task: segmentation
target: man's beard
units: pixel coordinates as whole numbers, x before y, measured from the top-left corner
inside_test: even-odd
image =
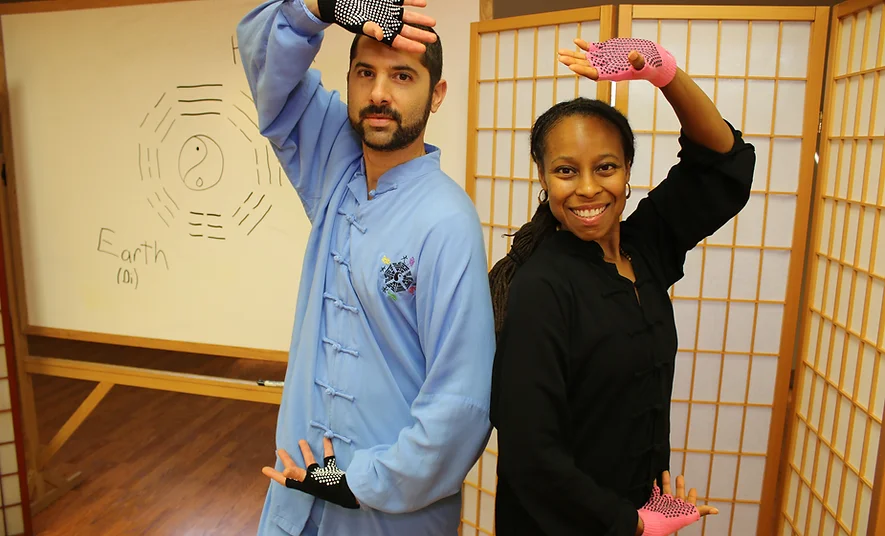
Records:
[[[358,120],[349,119],[352,127],[368,148],[378,151],[389,152],[400,150],[412,144],[423,132],[428,120],[431,110],[431,103],[429,100],[422,118],[414,124],[403,126],[402,117],[397,111],[385,106],[369,105],[360,111]],[[370,115],[378,115],[390,118],[398,126],[388,141],[382,144],[373,143],[367,138],[366,131],[363,125],[363,120]]]

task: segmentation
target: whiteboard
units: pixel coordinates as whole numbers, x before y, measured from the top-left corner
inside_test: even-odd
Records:
[[[303,258],[310,227],[296,194],[255,125],[256,115],[239,56],[235,25],[260,2],[256,0],[203,0],[1,16],[9,96],[28,326],[65,331],[65,336],[139,345],[156,345],[156,340],[193,344],[192,351],[219,351],[217,346],[286,352],[289,348]],[[442,170],[464,187],[469,69],[469,39],[460,39],[478,17],[478,0],[435,0],[423,11],[434,17],[443,42],[448,92],[440,112],[428,120],[427,141],[441,148]],[[322,72],[324,86],[345,96],[351,33],[331,25],[313,67]]]
[[[256,4],[255,0],[214,0],[2,16],[28,321],[30,326],[139,338],[283,351],[289,347],[304,250],[311,229],[302,207],[265,138],[258,133],[256,115],[237,49],[236,24]],[[350,36],[341,31],[325,45],[324,56],[337,55],[335,69],[346,70]]]

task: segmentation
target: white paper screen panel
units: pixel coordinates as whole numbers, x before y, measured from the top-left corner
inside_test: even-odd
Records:
[[[807,281],[808,302],[802,316],[805,324],[796,377],[795,412],[790,416],[791,434],[788,452],[783,462],[788,465],[779,533],[787,536],[812,535],[833,536],[874,534],[868,526],[885,400],[883,309],[885,286],[885,250],[879,246],[883,239],[883,141],[885,137],[885,88],[881,87],[885,71],[883,53],[882,2],[873,2],[850,13],[838,13],[831,32],[829,68],[817,194],[814,201],[815,219]]]
[[[14,388],[16,384],[14,351],[6,342],[12,338],[5,330],[8,322],[0,322],[0,536],[26,534],[25,516],[29,515],[23,505],[27,500],[27,474],[24,462],[24,432],[18,419],[19,411],[18,400],[13,396],[18,394]],[[4,270],[0,268],[0,278]],[[7,315],[7,309],[1,312]],[[6,306],[5,299],[2,304]]]
[[[813,20],[759,20],[764,8],[732,8],[721,10],[717,18],[706,16],[693,17],[689,7],[681,19],[655,15],[654,6],[633,10],[632,24],[621,10],[621,33],[660,42],[714,102],[722,114],[756,149],[756,166],[751,198],[739,215],[688,253],[684,276],[671,290],[679,338],[671,412],[671,474],[684,474],[687,487],[696,487],[702,502],[718,507],[719,513],[678,533],[684,535],[744,536],[757,533],[781,347],[798,203],[809,201],[800,194],[800,156],[802,152],[809,56]],[[617,106],[626,112],[636,135],[636,153],[631,182],[634,190],[623,215],[627,217],[650,190],[664,180],[679,151],[680,122],[660,90],[643,80],[617,84]]]
[[[478,115],[476,119],[476,168],[471,172],[475,181],[474,200],[485,228],[490,267],[509,250],[510,238],[503,235],[512,233],[530,218],[536,209],[539,186],[536,169],[530,157],[530,131],[535,119],[554,104],[580,96],[597,99],[598,84],[574,74],[555,60],[558,48],[574,48],[573,40],[576,36],[589,41],[600,40],[600,20],[584,21],[482,33],[480,37],[480,62],[478,85]]]
[[[490,267],[509,251],[512,233],[529,220],[538,205],[539,181],[530,154],[530,132],[535,119],[556,103],[581,96],[609,101],[608,84],[600,84],[578,76],[557,62],[556,51],[562,48],[575,48],[573,41],[576,37],[592,42],[611,37],[611,6],[607,6],[524,17],[518,17],[474,24],[477,49],[472,51],[476,82],[471,98],[476,99],[476,114],[468,123],[476,126],[468,132],[468,162],[475,162],[475,166],[467,171],[467,190],[472,193],[483,226]],[[463,489],[461,535],[494,535],[494,499],[496,484],[497,442],[494,430],[487,449],[467,477]]]
[[[0,329],[0,534],[7,535],[24,534],[25,530],[22,494],[25,484],[21,480],[22,465],[20,444],[23,440],[23,431],[14,423],[10,384],[15,378],[9,378],[6,345],[3,336],[2,329]]]

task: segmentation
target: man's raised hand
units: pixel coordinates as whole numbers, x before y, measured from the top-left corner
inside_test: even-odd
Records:
[[[433,28],[437,23],[432,17],[413,11],[405,11],[404,6],[420,8],[426,7],[426,0],[316,0],[319,18],[325,22],[336,24],[353,33],[363,34],[403,51],[422,53],[426,50],[425,43],[435,42],[437,38],[436,34],[411,26],[417,24]]]

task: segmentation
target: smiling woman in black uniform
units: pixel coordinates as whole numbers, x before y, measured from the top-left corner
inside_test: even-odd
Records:
[[[621,536],[669,534],[717,510],[707,506],[695,506],[696,492],[685,495],[682,477],[677,478],[677,494],[671,492],[669,478],[669,418],[677,335],[668,289],[682,277],[686,253],[736,215],[749,199],[755,163],[755,150],[721,116],[713,103],[660,46],[648,41],[614,39],[596,46],[575,40],[585,53],[560,51],[560,61],[580,75],[599,80],[645,79],[659,87],[681,122],[679,162],[625,221],[619,221],[631,191],[629,182],[634,153],[634,135],[625,117],[604,102],[581,99],[557,104],[538,119],[531,133],[531,148],[543,189],[537,214],[516,233],[511,250],[490,272],[498,337],[492,388],[492,424],[497,428],[499,448],[496,529],[500,536]]]

